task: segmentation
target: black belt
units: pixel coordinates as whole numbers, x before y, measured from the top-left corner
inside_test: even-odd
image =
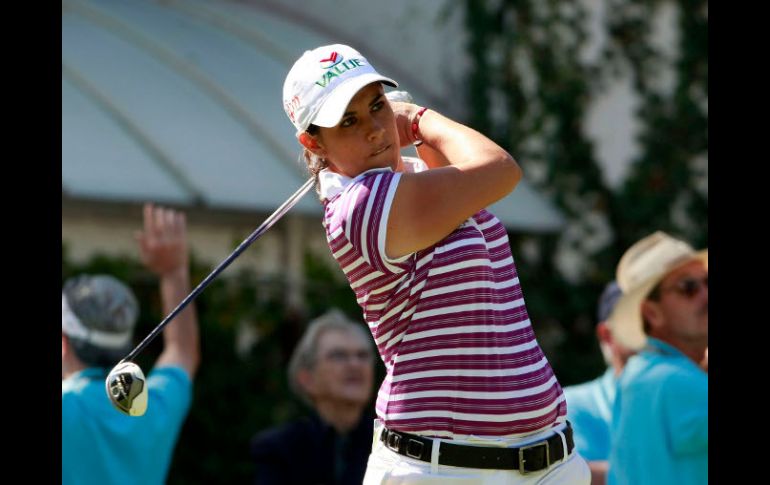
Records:
[[[545,440],[517,448],[504,448],[454,444],[450,441],[441,441],[439,452],[438,463],[442,465],[471,468],[517,470],[524,474],[545,469],[565,456],[561,437],[557,434]],[[381,439],[388,448],[402,455],[431,463],[433,439],[407,433],[383,429]],[[563,431],[567,445],[567,456],[574,449],[572,427],[567,421],[567,426]]]

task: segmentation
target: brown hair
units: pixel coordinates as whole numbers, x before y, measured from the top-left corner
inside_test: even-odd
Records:
[[[319,174],[321,170],[328,167],[328,162],[312,153],[311,151],[304,147],[302,155],[308,170],[315,180],[315,189],[320,198],[320,187]],[[312,136],[317,136],[321,129],[316,125],[311,124],[306,131],[306,133]]]

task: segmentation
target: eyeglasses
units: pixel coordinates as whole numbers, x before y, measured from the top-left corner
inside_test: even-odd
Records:
[[[708,276],[701,278],[686,277],[680,280],[667,288],[661,288],[661,292],[669,291],[672,290],[689,299],[693,298],[700,292],[701,288],[708,289]]]
[[[324,359],[336,363],[344,363],[350,360],[357,360],[363,362],[370,361],[373,357],[372,352],[367,350],[347,351],[340,349],[335,349],[328,352],[324,355]]]

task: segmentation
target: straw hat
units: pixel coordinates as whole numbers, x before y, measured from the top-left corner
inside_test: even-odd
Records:
[[[608,324],[618,342],[631,350],[640,350],[646,343],[646,336],[643,329],[643,322],[641,314],[641,304],[656,285],[670,272],[694,260],[700,260],[708,268],[708,249],[696,251],[686,242],[676,239],[659,230],[637,242],[624,253],[617,267],[616,279],[623,293],[610,316]]]

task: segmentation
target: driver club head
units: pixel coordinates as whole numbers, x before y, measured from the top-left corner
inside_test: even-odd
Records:
[[[146,411],[148,400],[148,394],[145,375],[139,366],[132,362],[121,362],[112,369],[108,375],[105,382],[107,393],[114,406],[122,412],[130,416],[142,416]]]
[[[406,91],[400,90],[402,91],[391,91],[385,94],[386,98],[390,101],[403,102],[410,103],[414,103],[414,99],[411,94]]]

